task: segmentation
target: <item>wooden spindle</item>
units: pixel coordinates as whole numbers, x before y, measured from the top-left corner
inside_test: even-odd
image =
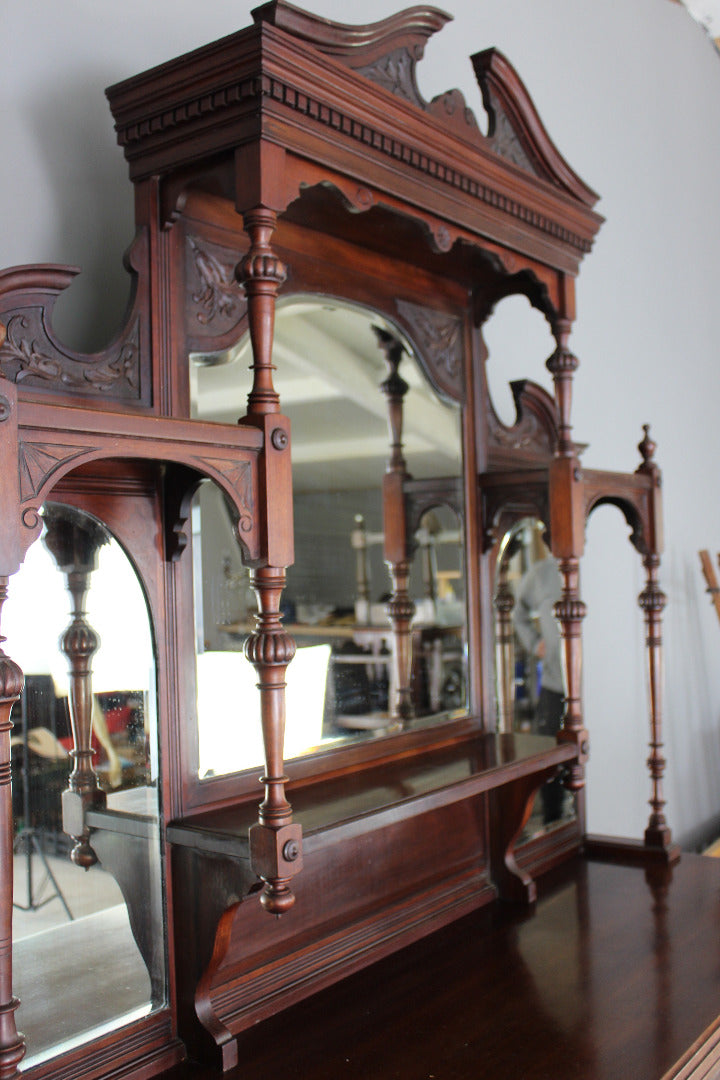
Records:
[[[409,387],[398,371],[404,352],[404,347],[397,337],[378,327],[374,327],[379,346],[384,353],[389,374],[380,386],[387,399],[390,443],[390,455],[383,481],[383,507],[384,553],[391,577],[392,592],[386,610],[392,626],[394,638],[394,693],[391,708],[391,718],[404,724],[414,715],[411,691],[412,647],[411,624],[416,610],[409,593],[411,558],[405,507],[404,485],[408,475],[403,449],[403,417],[404,399]]]
[[[509,733],[513,731],[515,698],[514,687],[514,651],[515,639],[512,615],[515,605],[515,598],[508,579],[509,560],[501,556],[498,564],[497,587],[493,601],[496,613],[495,632],[497,675],[498,723],[499,731]]]
[[[646,573],[646,585],[637,600],[645,618],[648,673],[650,728],[649,756],[647,762],[651,780],[650,817],[644,836],[645,844],[652,849],[661,849],[673,859],[678,855],[677,849],[673,848],[671,832],[664,813],[665,802],[663,790],[663,780],[666,764],[663,749],[663,668],[662,613],[666,604],[666,597],[658,583],[661,545],[660,497],[661,477],[659,468],[654,459],[656,445],[650,436],[649,424],[643,426],[644,436],[638,447],[642,460],[637,472],[650,478],[652,482],[651,515],[643,562]]]
[[[22,670],[5,653],[0,644],[0,880],[2,887],[2,902],[0,906],[0,1080],[10,1080],[20,1075],[18,1066],[25,1053],[25,1037],[16,1028],[15,1013],[20,1003],[12,994],[12,922],[13,900],[13,822],[11,780],[11,750],[10,735],[13,725],[10,719],[11,710],[22,692],[24,680]],[[0,578],[0,612],[8,594],[8,577],[4,576]],[[0,643],[7,639],[0,635]]]
[[[268,565],[252,570],[251,582],[257,598],[256,628],[245,642],[245,655],[257,670],[266,771],[261,779],[266,794],[259,808],[258,823],[250,829],[250,847],[253,869],[265,883],[260,901],[268,912],[279,916],[291,908],[295,898],[287,883],[302,867],[301,828],[292,822],[292,809],[285,795],[284,744],[286,717],[285,695],[287,667],[295,653],[295,643],[281,625],[280,600],[286,582],[285,565],[275,565],[283,554],[291,562],[292,546],[292,525],[286,517],[287,500],[291,497],[288,424],[280,415],[279,396],[274,386],[272,356],[276,297],[286,275],[285,267],[270,245],[277,218],[275,211],[261,206],[243,213],[244,226],[250,239],[250,249],[235,271],[247,295],[249,328],[253,354],[253,384],[248,397],[248,411],[244,421],[260,427],[265,432],[265,453],[261,481],[266,517],[264,523]],[[273,520],[276,510],[285,516],[282,522]]]
[[[560,624],[561,633],[562,655],[566,689],[566,704],[563,725],[558,737],[560,741],[572,742],[578,749],[578,759],[570,764],[566,785],[573,792],[582,790],[585,780],[585,765],[589,752],[589,736],[583,721],[581,692],[582,680],[582,622],[586,613],[586,607],[580,598],[579,587],[579,559],[570,557],[558,560],[558,565],[563,581],[563,588],[560,600],[555,604],[554,613]]]
[[[579,362],[567,345],[571,327],[570,320],[558,317],[552,329],[558,346],[545,363],[553,377],[559,417],[557,454],[561,456],[574,456],[574,446],[571,436],[571,426],[572,384],[573,376],[579,365]]]
[[[93,766],[92,729],[93,705],[92,660],[101,643],[99,637],[87,619],[86,602],[92,573],[97,569],[99,550],[110,539],[105,529],[88,517],[68,508],[46,507],[44,515],[46,530],[43,540],[65,578],[71,598],[71,622],[60,638],[60,646],[68,661],[69,669],[69,710],[74,748],[69,752],[74,764],[62,802],[64,831],[76,841],[71,853],[71,861],[87,870],[98,861],[89,840],[90,830],[84,821],[87,808],[104,804],[105,798]]]

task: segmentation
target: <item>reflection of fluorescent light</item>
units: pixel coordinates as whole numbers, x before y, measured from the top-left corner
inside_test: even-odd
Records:
[[[260,702],[255,669],[240,652],[209,651],[197,656],[197,699],[199,746],[199,776],[218,775],[260,766],[264,759],[260,714]],[[331,647],[325,644],[300,648],[287,670],[285,755],[288,759],[321,745],[327,674]]]

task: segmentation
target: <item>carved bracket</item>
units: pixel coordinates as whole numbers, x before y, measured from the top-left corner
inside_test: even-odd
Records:
[[[39,509],[59,479],[75,468],[94,460],[113,458],[146,459],[176,463],[198,473],[196,479],[207,476],[218,485],[235,509],[239,537],[251,566],[263,560],[261,533],[256,512],[258,461],[263,445],[263,433],[255,427],[194,423],[190,437],[183,420],[153,418],[152,424],[147,424],[144,418],[125,414],[99,414],[95,411],[79,409],[66,410],[54,405],[32,405],[32,422],[23,423],[23,406],[19,403],[18,489],[15,496],[9,491],[2,509],[7,528],[12,526],[20,550],[24,553],[40,531]],[[0,425],[0,441],[4,435]]]

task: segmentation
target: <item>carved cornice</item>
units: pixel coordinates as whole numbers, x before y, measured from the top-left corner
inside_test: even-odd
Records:
[[[217,133],[215,151],[230,150],[234,147],[233,132],[242,120],[259,115],[265,101],[273,108],[287,109],[324,128],[333,129],[335,139],[348,139],[400,166],[508,216],[584,255],[592,249],[592,239],[574,232],[550,215],[530,206],[518,194],[505,192],[495,183],[482,183],[480,169],[472,171],[451,165],[446,157],[430,153],[407,137],[400,137],[398,126],[391,132],[376,122],[371,123],[334,104],[273,74],[258,73],[238,80],[228,80],[220,87],[193,92],[191,87],[182,87],[183,101],[150,111],[144,100],[142,108],[124,108],[115,98],[123,93],[123,84],[108,91],[116,120],[117,138],[131,164],[131,174],[137,178],[144,175],[146,154],[156,172],[166,152],[173,161],[185,139],[191,144],[200,124],[204,121]],[[446,129],[455,129],[452,118],[468,112],[457,91],[438,97],[429,112]],[[481,147],[487,142],[478,130],[476,141]],[[473,130],[463,118],[465,128]]]

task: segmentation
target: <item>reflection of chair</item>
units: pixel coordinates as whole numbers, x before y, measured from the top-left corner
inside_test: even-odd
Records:
[[[51,676],[27,676],[25,689],[13,712],[13,721],[20,732],[11,738],[13,808],[15,820],[18,825],[14,843],[15,852],[25,855],[27,904],[15,902],[14,906],[26,911],[36,910],[57,897],[60,901],[69,919],[73,917],[47,859],[46,849],[49,841],[56,853],[64,840],[61,824],[61,795],[66,783],[69,769],[67,753],[58,740],[57,732],[63,730],[66,720],[62,704],[56,697]],[[37,899],[44,885],[35,890],[33,876],[33,854],[39,858],[47,880],[52,883],[52,892],[42,900]]]

